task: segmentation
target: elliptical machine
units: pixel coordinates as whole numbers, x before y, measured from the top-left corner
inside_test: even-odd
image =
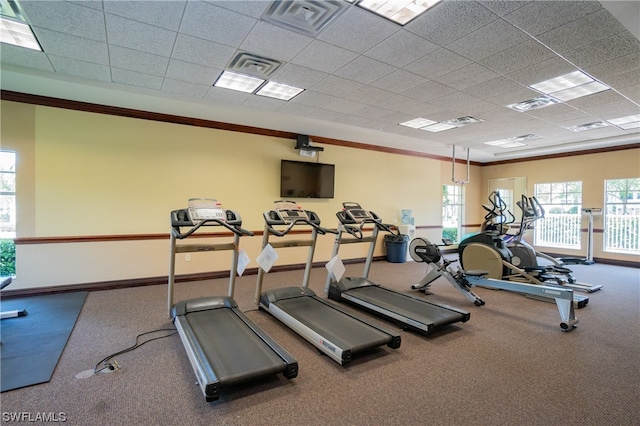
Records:
[[[535,197],[527,197],[522,194],[522,199],[516,203],[522,212],[521,226],[519,232],[514,235],[505,235],[505,241],[507,241],[507,248],[511,251],[512,255],[511,263],[519,268],[523,268],[542,282],[549,281],[555,281],[557,284],[573,288],[573,289],[589,293],[599,290],[604,286],[582,283],[578,283],[572,274],[572,270],[565,266],[565,260],[561,258],[559,259],[535,250],[532,246],[523,239],[524,233],[528,230],[533,229],[536,221],[540,219],[544,218],[544,209]],[[551,263],[548,265],[540,265],[538,262],[538,257]],[[571,262],[573,258],[571,258],[567,261]]]
[[[490,206],[483,205],[484,209],[488,212],[485,216],[485,220],[481,228],[481,232],[467,237],[460,242],[458,249],[460,264],[464,270],[474,270],[478,269],[487,271],[486,278],[531,283],[529,284],[563,287],[567,284],[566,279],[562,279],[561,275],[549,273],[551,269],[543,266],[522,264],[518,265],[514,264],[514,255],[504,238],[510,228],[509,224],[515,222],[515,217],[509,212],[505,203],[495,190],[489,195]],[[574,304],[576,308],[582,308],[586,306],[589,300],[586,296],[574,294]],[[521,252],[522,244],[516,249]]]
[[[573,298],[573,289],[532,284],[487,278],[488,271],[482,270],[454,270],[451,265],[454,261],[445,259],[441,254],[438,246],[423,238],[416,238],[411,241],[409,248],[410,255],[414,261],[427,263],[432,269],[419,284],[412,286],[413,289],[420,289],[427,286],[432,282],[441,277],[446,279],[468,299],[477,306],[481,306],[486,303],[470,288],[477,286],[514,292],[556,303],[562,321],[559,325],[563,331],[570,331],[576,328],[578,320],[575,316]]]

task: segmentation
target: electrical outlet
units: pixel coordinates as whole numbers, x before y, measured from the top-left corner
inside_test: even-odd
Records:
[[[191,260],[191,256],[190,254],[186,254],[185,256],[185,260],[186,262],[190,262]]]

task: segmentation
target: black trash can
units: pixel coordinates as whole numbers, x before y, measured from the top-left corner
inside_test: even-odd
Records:
[[[409,240],[409,236],[404,234],[394,235],[396,234],[387,234],[384,238],[384,243],[386,247],[386,258],[388,262],[397,263],[402,263],[406,262],[407,246]]]

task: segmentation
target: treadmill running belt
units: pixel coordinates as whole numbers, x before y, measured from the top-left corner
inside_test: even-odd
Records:
[[[438,326],[449,324],[460,321],[464,321],[465,317],[462,313],[450,310],[434,304],[419,300],[413,298],[378,286],[366,286],[349,289],[343,293],[367,303],[425,324],[431,324]]]
[[[213,369],[221,384],[227,385],[249,380],[261,375],[274,374],[283,371],[284,361],[238,317],[237,313],[233,309],[223,308],[210,310],[187,313],[186,318],[206,357],[211,363]]]
[[[279,300],[275,304],[283,311],[320,335],[344,348],[350,348],[353,353],[376,346],[384,345],[390,340],[389,335],[370,326],[365,323],[347,315],[314,297],[306,296]]]

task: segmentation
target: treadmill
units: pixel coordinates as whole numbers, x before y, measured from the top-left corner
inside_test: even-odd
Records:
[[[469,312],[443,304],[438,304],[390,289],[381,286],[373,282],[368,278],[379,230],[394,233],[389,225],[382,223],[381,219],[373,212],[365,210],[357,203],[345,202],[342,210],[336,214],[339,220],[338,231],[335,239],[332,258],[338,255],[340,244],[357,243],[370,243],[364,269],[363,277],[342,277],[338,283],[328,273],[325,290],[330,299],[347,303],[381,317],[398,325],[403,328],[425,335],[437,328],[459,322],[467,322],[471,316]],[[366,225],[373,225],[369,237],[364,237],[363,232]],[[352,238],[342,239],[343,232],[350,234]]]
[[[239,241],[241,235],[254,235],[241,227],[242,219],[237,212],[225,209],[215,199],[190,199],[188,209],[171,211],[171,232],[170,236],[171,252],[168,286],[168,313],[179,334],[197,378],[198,384],[207,402],[218,400],[221,388],[252,381],[281,373],[288,379],[296,378],[298,371],[297,361],[241,311],[233,298],[236,271],[238,263]],[[207,297],[185,300],[174,304],[175,262],[177,253],[213,251],[231,250],[233,254],[229,285],[228,296]],[[177,244],[177,240],[185,239],[193,235],[197,230],[213,226],[222,227],[233,235],[233,242],[213,244]],[[180,232],[182,227],[189,228],[185,233]]]
[[[318,235],[333,231],[320,227],[320,219],[314,212],[303,209],[294,202],[288,201],[276,201],[274,209],[264,212],[265,226],[262,243],[263,251],[269,244],[271,248],[298,247],[309,247],[302,286],[283,287],[261,292],[265,271],[261,265],[258,272],[255,301],[259,308],[268,312],[309,342],[328,357],[342,365],[349,363],[356,354],[384,345],[394,349],[400,347],[401,339],[399,334],[371,324],[360,318],[343,310],[329,301],[319,297],[308,287],[314,252]],[[269,243],[270,235],[281,237],[301,232],[293,230],[301,228],[311,229],[311,239],[297,240],[287,238]],[[277,225],[281,230],[275,229]]]

